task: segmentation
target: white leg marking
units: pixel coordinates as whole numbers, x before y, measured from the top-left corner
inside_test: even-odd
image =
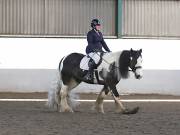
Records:
[[[70,83],[68,85],[68,99],[67,97],[68,103],[72,109],[73,109],[79,105],[79,102],[74,99],[74,95],[77,99],[78,96],[74,94],[71,93],[71,90],[78,86],[80,84],[73,79],[71,79]]]
[[[73,111],[68,104],[67,100],[68,90],[68,86],[64,85],[63,84],[60,92],[61,98],[60,106],[61,104],[60,108],[60,112],[73,112]]]
[[[104,113],[103,103],[105,96],[106,98],[105,92],[103,89],[98,96],[95,103],[94,107],[93,107],[97,112]]]

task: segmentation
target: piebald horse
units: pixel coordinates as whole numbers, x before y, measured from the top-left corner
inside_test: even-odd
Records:
[[[124,51],[105,53],[103,54],[101,64],[97,67],[96,71],[97,75],[96,79],[94,79],[93,83],[83,79],[87,72],[86,70],[82,70],[80,67],[80,63],[82,59],[83,59],[85,55],[78,53],[72,53],[65,57],[61,59],[60,63],[59,64],[59,79],[57,89],[53,91],[49,91],[48,98],[48,103],[50,106],[57,107],[57,111],[62,112],[73,112],[73,108],[69,105],[68,100],[69,94],[71,90],[77,86],[82,82],[86,82],[87,83],[104,85],[95,102],[94,107],[97,112],[104,113],[103,104],[103,100],[110,91],[112,95],[115,102],[116,109],[115,111],[119,113],[126,114],[133,114],[138,112],[139,108],[140,107],[136,107],[132,109],[128,109],[124,107],[122,103],[119,99],[120,99],[116,86],[121,79],[125,79],[129,77],[129,72],[133,72],[135,76],[136,80],[142,78],[142,49],[138,50],[135,50],[131,49],[129,50],[122,50]]]

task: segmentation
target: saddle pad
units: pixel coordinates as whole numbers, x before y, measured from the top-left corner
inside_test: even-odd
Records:
[[[81,61],[80,64],[80,68],[83,70],[89,70],[89,66],[88,65],[90,58],[88,56],[84,56]]]

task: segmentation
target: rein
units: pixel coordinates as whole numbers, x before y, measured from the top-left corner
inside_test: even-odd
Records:
[[[102,57],[102,60],[109,65],[111,65],[113,64],[110,63]],[[113,65],[114,66],[113,67],[120,69],[120,67],[118,66]],[[96,51],[95,53],[100,57],[101,57]]]

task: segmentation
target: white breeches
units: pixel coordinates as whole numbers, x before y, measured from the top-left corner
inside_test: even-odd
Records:
[[[92,58],[97,65],[100,60],[100,52],[92,52],[87,55]]]

